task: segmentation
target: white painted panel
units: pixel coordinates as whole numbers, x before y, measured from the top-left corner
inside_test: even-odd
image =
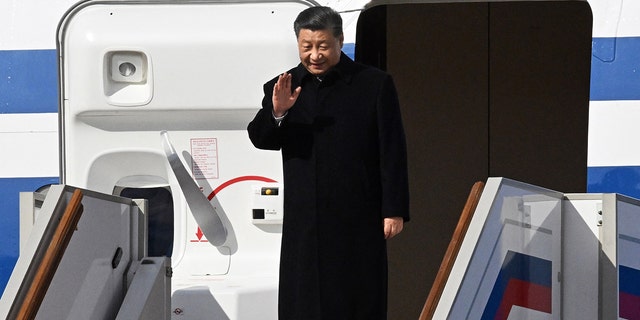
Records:
[[[588,167],[607,166],[635,166],[640,165],[640,155],[637,151],[637,145],[640,138],[640,101],[593,101],[590,103],[589,126],[589,136]]]
[[[0,143],[3,155],[0,159],[0,178],[19,177],[55,177],[59,175],[58,136],[57,126],[58,122],[57,114],[53,113],[43,114],[0,114]]]
[[[2,0],[0,3],[0,50],[50,49],[55,49],[56,33],[56,29],[60,19],[67,9],[77,2],[77,0]]]
[[[593,37],[615,37],[618,31],[619,19],[623,0],[596,0],[598,1],[590,0],[589,4],[592,10],[593,18]]]
[[[617,37],[635,37],[640,36],[640,1],[624,0],[623,3],[620,17],[618,30]]]
[[[637,13],[640,12],[640,1],[618,0],[592,0],[588,1],[593,13],[593,37],[599,38],[600,37],[629,37],[640,36],[640,15]]]

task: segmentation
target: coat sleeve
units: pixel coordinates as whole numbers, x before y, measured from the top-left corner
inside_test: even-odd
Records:
[[[272,114],[273,107],[271,98],[273,90],[274,82],[273,80],[263,85],[264,96],[262,102],[262,108],[257,113],[252,121],[248,125],[247,129],[250,140],[256,148],[270,150],[279,150],[282,145],[282,130],[277,124]]]
[[[401,217],[406,221],[410,220],[409,211],[409,195],[406,142],[397,93],[396,89],[391,76],[387,76],[384,80],[377,101],[377,114],[379,141],[381,184],[382,182],[382,213],[383,217]]]

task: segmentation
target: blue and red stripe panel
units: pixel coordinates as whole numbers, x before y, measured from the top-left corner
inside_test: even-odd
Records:
[[[620,318],[630,320],[640,320],[640,270],[620,265],[619,268],[619,314]]]
[[[512,307],[517,306],[542,312],[551,313],[552,299],[552,265],[551,261],[513,251],[508,251],[505,257],[501,268],[481,318],[483,320],[507,320]]]

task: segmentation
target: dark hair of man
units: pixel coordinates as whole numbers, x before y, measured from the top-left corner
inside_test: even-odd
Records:
[[[297,38],[301,29],[306,29],[314,31],[321,30],[329,30],[332,32],[333,36],[337,38],[343,34],[342,25],[342,19],[339,13],[329,7],[317,6],[306,9],[299,14],[294,22],[294,29],[296,37]]]

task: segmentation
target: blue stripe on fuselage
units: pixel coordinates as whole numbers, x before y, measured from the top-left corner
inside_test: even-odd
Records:
[[[591,84],[590,101],[596,101],[625,100],[640,100],[640,37],[622,37],[618,38],[593,38],[592,43],[591,80]]]
[[[58,77],[56,57],[56,50],[11,50],[7,51],[0,51],[0,113],[53,113],[58,112]]]

